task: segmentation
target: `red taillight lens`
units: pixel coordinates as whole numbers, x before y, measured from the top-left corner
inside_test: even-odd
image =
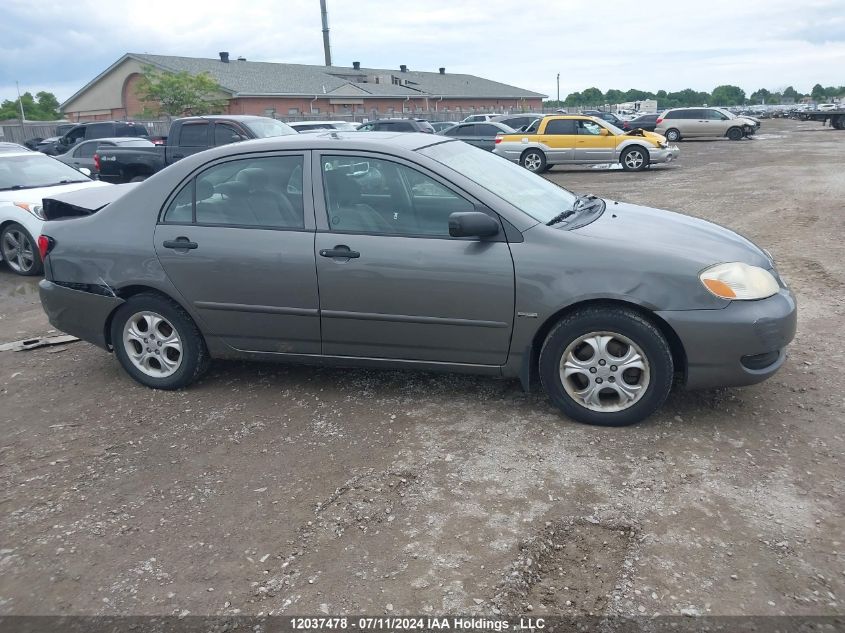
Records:
[[[657,118],[656,123],[657,124],[659,124],[665,119],[661,118]]]
[[[498,136],[494,139],[494,144],[498,144],[502,142],[502,137]]]
[[[39,252],[42,260],[43,261],[55,245],[55,240],[48,236],[44,235],[40,235],[37,240]]]
[[[100,171],[101,166],[99,154],[95,153],[93,158],[94,162],[94,166],[96,171]]]

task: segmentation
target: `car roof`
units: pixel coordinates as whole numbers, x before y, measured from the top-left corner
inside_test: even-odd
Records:
[[[127,141],[136,141],[141,140],[151,142],[147,137],[121,136],[123,137],[106,137],[94,139],[90,139],[86,140],[79,144],[85,143],[100,142],[110,142],[119,143]]]
[[[52,159],[52,157],[46,155],[40,152],[35,152],[25,149],[18,151],[4,152],[0,153],[0,159],[19,156],[42,156],[45,158]]]
[[[413,151],[427,146],[444,142],[454,142],[443,137],[425,133],[370,132],[362,133],[357,131],[327,130],[324,132],[301,135],[295,134],[242,141],[202,152],[215,152],[222,156],[228,154],[239,154],[252,151],[295,150],[323,150],[327,149],[373,151],[384,150],[386,144],[401,149]]]
[[[317,124],[332,124],[347,123],[346,121],[336,120],[309,120],[307,121],[302,121],[288,122],[287,124],[290,126],[302,125]]]

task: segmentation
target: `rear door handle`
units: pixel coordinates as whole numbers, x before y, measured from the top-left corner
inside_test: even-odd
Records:
[[[324,257],[333,258],[344,258],[351,259],[361,257],[359,252],[350,250],[348,246],[344,245],[339,245],[331,249],[323,249],[319,251],[319,254]]]
[[[187,237],[179,237],[175,240],[165,240],[162,247],[171,249],[184,250],[197,249],[199,245],[195,242],[190,241]]]

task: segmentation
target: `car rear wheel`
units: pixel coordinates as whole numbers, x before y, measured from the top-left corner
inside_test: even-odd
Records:
[[[730,140],[734,141],[738,141],[742,139],[744,135],[742,129],[738,127],[733,127],[728,130],[726,135]]]
[[[545,155],[542,151],[533,149],[525,151],[520,160],[521,165],[528,170],[534,173],[542,173],[546,168],[547,163]]]
[[[111,326],[111,341],[116,355],[124,369],[136,380],[147,387],[169,390],[185,387],[203,374],[209,364],[209,355],[202,335],[190,316],[177,304],[162,296],[150,293],[142,293],[129,298],[115,313]]]
[[[40,254],[32,237],[24,227],[16,223],[10,223],[5,227],[0,235],[0,247],[3,259],[14,273],[25,276],[32,276],[40,274],[43,268]]]
[[[649,155],[646,149],[639,146],[634,146],[624,150],[620,158],[620,162],[624,170],[629,171],[639,171],[645,169],[649,164]]]
[[[679,130],[672,128],[666,131],[665,137],[668,141],[675,142],[680,141],[681,137]]]
[[[648,417],[663,404],[671,388],[674,370],[671,352],[667,341],[658,328],[636,311],[622,307],[605,306],[581,309],[565,317],[550,332],[541,350],[539,368],[542,384],[553,403],[567,416],[581,423],[609,426],[624,426],[636,423]]]

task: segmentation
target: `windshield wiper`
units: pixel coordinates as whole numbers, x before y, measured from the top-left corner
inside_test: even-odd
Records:
[[[579,211],[594,205],[596,201],[601,202],[601,199],[592,194],[587,194],[582,196],[578,196],[574,202],[571,208],[564,211],[557,215],[547,222],[547,226],[551,226],[561,222],[574,215]]]
[[[27,188],[31,188],[30,187],[22,185],[11,185],[13,186],[0,188],[0,191],[10,191],[23,189]]]

